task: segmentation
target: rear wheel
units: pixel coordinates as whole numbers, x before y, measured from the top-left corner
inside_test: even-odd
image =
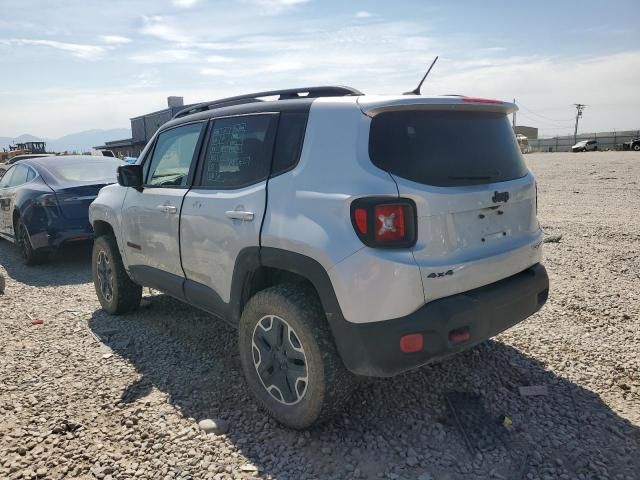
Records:
[[[48,256],[47,252],[40,249],[35,249],[33,248],[28,230],[21,218],[17,220],[16,243],[20,249],[23,261],[27,266],[31,266],[43,263],[47,260]]]
[[[633,147],[633,150],[636,151],[640,151],[640,143],[637,143],[639,144],[635,144]]]
[[[302,429],[323,421],[342,411],[351,396],[355,385],[355,378],[344,366],[339,356],[329,330],[325,316],[319,301],[312,290],[295,284],[283,284],[263,290],[250,299],[242,315],[239,328],[239,346],[241,362],[249,388],[262,407],[279,422],[290,428]]]
[[[107,313],[117,315],[133,311],[139,307],[142,294],[142,287],[134,283],[129,277],[124,267],[115,238],[111,235],[104,235],[97,238],[94,243],[92,258],[92,275],[95,288],[98,298],[102,307]]]

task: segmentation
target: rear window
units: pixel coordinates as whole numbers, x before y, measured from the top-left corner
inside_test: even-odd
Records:
[[[104,159],[96,160],[81,159],[67,160],[61,160],[47,164],[47,169],[59,180],[71,182],[89,182],[94,181],[102,183],[115,183],[117,176],[117,166],[124,164],[116,159],[108,157],[104,157]]]
[[[489,112],[463,111],[415,111],[403,111],[383,112],[373,118],[370,130],[369,151],[372,162],[380,168],[400,177],[419,183],[436,186],[461,186],[506,181],[523,177],[528,173],[509,120],[505,114]]]

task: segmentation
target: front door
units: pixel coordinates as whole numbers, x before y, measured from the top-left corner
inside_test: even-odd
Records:
[[[130,270],[135,279],[141,284],[157,288],[175,296],[181,297],[184,277],[180,259],[179,238],[180,215],[184,197],[188,190],[201,133],[204,123],[200,122],[180,126],[167,130],[159,134],[154,147],[145,161],[145,183],[141,191],[129,187],[123,206],[123,247]]]
[[[209,131],[206,147],[193,188],[187,193],[182,211],[181,224],[181,245],[182,263],[186,277],[185,292],[188,300],[213,313],[224,317],[226,305],[230,300],[231,282],[238,253],[246,247],[258,247],[261,226],[266,204],[266,183],[269,175],[278,115],[273,113],[267,113],[215,119]]]

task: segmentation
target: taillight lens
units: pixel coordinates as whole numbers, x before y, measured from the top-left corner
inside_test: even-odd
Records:
[[[394,242],[404,240],[406,231],[405,226],[405,220],[404,205],[398,204],[390,204],[388,205],[379,205],[374,207],[375,227],[374,235],[377,242]]]
[[[38,200],[41,206],[48,207],[58,207],[58,200],[55,194],[51,193],[49,194],[44,194],[39,197]]]
[[[352,223],[358,236],[367,246],[381,248],[404,248],[413,246],[416,241],[416,213],[415,204],[409,199],[395,199],[372,197],[358,199],[353,202],[351,210]]]

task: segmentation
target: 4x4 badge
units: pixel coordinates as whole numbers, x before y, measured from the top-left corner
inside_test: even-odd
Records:
[[[504,202],[506,203],[509,199],[509,192],[501,192],[495,191],[492,200],[495,203]]]
[[[454,272],[451,270],[449,270],[445,272],[433,272],[428,275],[427,278],[435,278],[442,277],[450,275],[453,275]]]

